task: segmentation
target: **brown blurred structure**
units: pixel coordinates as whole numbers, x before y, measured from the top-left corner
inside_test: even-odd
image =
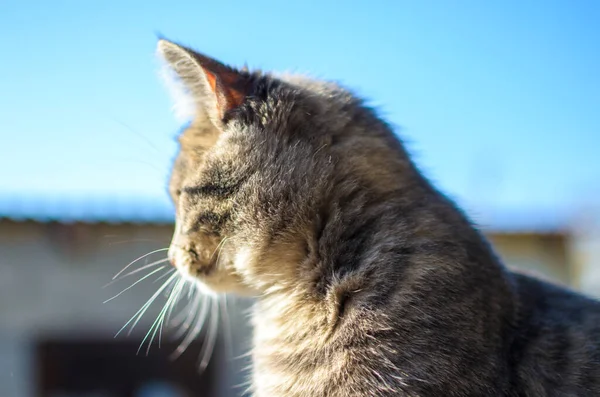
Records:
[[[164,303],[164,299],[152,305],[129,337],[125,333],[114,338],[116,333],[161,285],[153,282],[157,276],[139,284],[110,302],[102,303],[130,285],[145,273],[129,277],[122,282],[103,288],[119,270],[136,258],[151,251],[168,246],[172,230],[169,224],[139,223],[71,223],[23,221],[18,222],[5,219],[0,222],[0,336],[0,397],[55,397],[80,396],[113,397],[173,397],[230,396],[243,390],[231,386],[243,383],[242,369],[247,363],[240,359],[234,360],[231,353],[226,354],[229,335],[220,338],[208,368],[200,375],[196,368],[202,341],[193,344],[178,360],[169,359],[178,344],[165,332],[160,349],[156,338],[147,357],[146,346],[136,355],[141,341]],[[244,341],[251,333],[239,316],[230,318],[231,326],[235,330],[233,355],[244,353]],[[163,251],[152,256],[150,261],[166,257]],[[232,306],[231,313],[238,313],[241,308]]]
[[[168,246],[172,229],[170,224],[145,221],[137,223],[118,222],[111,224],[103,222],[69,223],[2,219],[0,223],[0,363],[0,396],[13,397],[41,396],[48,397],[86,396],[108,397],[227,396],[240,395],[243,388],[234,386],[244,383],[243,368],[248,364],[247,360],[231,358],[247,352],[250,329],[241,311],[248,305],[244,302],[230,308],[232,352],[227,351],[224,342],[227,338],[220,338],[211,363],[202,376],[194,370],[200,341],[174,363],[166,357],[177,347],[172,343],[158,347],[156,341],[147,358],[144,350],[136,357],[137,348],[161,305],[153,305],[129,338],[113,336],[153,293],[159,284],[151,282],[141,283],[113,301],[101,303],[132,283],[136,278],[103,288],[123,266],[145,253]],[[490,228],[487,233],[501,255],[509,265],[535,273],[548,279],[593,293],[594,284],[589,282],[593,269],[588,244],[582,244],[582,236],[567,229],[538,231],[526,229],[498,230]],[[158,252],[153,258],[162,258]]]

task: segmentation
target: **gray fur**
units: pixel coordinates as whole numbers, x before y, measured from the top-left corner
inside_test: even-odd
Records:
[[[600,303],[570,291],[506,270],[486,240],[461,211],[423,177],[390,127],[358,98],[335,84],[296,78],[278,78],[268,74],[238,71],[246,97],[239,106],[227,109],[220,121],[200,117],[181,136],[181,150],[172,173],[171,189],[177,209],[178,229],[174,237],[171,256],[178,269],[212,289],[256,295],[253,394],[260,397],[295,396],[600,396]],[[162,46],[169,45],[168,62],[177,65],[177,58],[187,61],[184,83],[206,84],[206,57],[178,45],[162,41]],[[197,100],[199,108],[214,106],[214,100],[205,101],[206,86]],[[215,114],[214,109],[198,109],[199,115]],[[196,67],[190,69],[190,59],[196,59]]]

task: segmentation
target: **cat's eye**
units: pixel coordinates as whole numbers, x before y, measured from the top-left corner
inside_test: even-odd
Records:
[[[179,198],[181,196],[182,190],[180,189],[172,189],[170,193],[173,198]]]

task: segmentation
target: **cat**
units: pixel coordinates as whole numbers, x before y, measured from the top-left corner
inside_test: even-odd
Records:
[[[600,302],[507,269],[479,231],[453,202],[438,191],[419,171],[392,129],[356,96],[337,84],[231,67],[177,43],[160,38],[157,51],[182,91],[193,118],[179,138],[180,148],[171,173],[169,188],[176,210],[176,224],[168,258],[181,274],[206,290],[257,297],[254,312],[252,395],[261,397],[328,396],[600,396]]]

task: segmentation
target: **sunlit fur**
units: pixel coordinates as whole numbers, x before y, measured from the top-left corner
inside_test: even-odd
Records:
[[[568,291],[506,270],[486,241],[460,210],[422,176],[389,126],[358,98],[338,85],[301,78],[278,78],[267,73],[236,71],[190,49],[162,40],[158,51],[187,90],[197,110],[191,123],[179,137],[180,149],[171,174],[170,189],[176,209],[177,226],[168,255],[180,273],[212,290],[254,295],[257,299],[252,320],[255,326],[251,392],[260,397],[436,396],[600,396],[600,303]],[[382,70],[391,79],[394,71]]]

